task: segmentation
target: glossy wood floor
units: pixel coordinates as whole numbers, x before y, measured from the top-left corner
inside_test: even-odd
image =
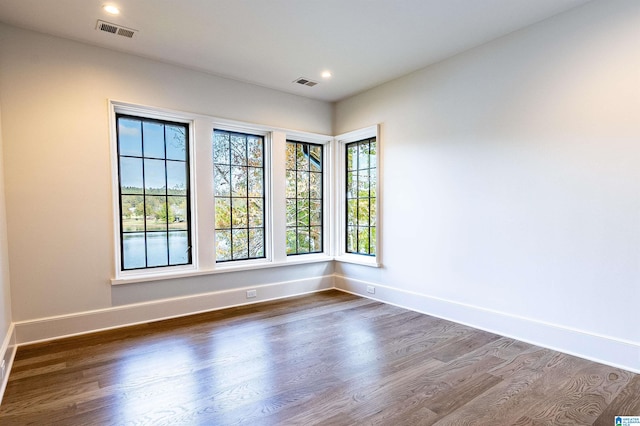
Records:
[[[216,425],[464,425],[614,425],[614,415],[640,415],[640,376],[453,323],[335,291],[329,291],[313,295],[231,309],[23,347],[19,348],[0,412],[1,425],[141,425],[145,424]]]

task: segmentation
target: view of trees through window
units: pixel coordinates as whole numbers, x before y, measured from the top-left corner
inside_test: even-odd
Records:
[[[286,254],[291,255],[323,252],[323,160],[322,145],[292,141],[287,141],[286,148]]]
[[[191,263],[190,242],[190,230],[188,128],[187,124],[122,115],[117,115],[117,140],[119,167],[120,218],[122,265],[123,270],[187,264]]]
[[[376,199],[377,189],[376,185],[377,179],[377,152],[376,139],[372,138],[346,144],[346,252],[358,254],[376,256]]]
[[[214,130],[213,141],[214,189],[215,205],[215,232],[216,262],[261,258],[265,258],[265,205],[264,182],[264,138],[260,136],[219,130]]]
[[[331,138],[320,135],[293,133],[278,131],[273,140],[268,136],[272,130],[263,126],[234,124],[183,114],[114,103],[114,139],[112,156],[117,174],[113,175],[116,223],[117,249],[116,279],[136,279],[148,268],[150,274],[161,273],[165,267],[186,266],[181,271],[195,268],[199,264],[208,269],[212,263],[239,262],[229,264],[240,267],[246,260],[251,265],[285,262],[283,256],[303,256],[309,261],[324,260],[321,254],[336,255],[338,260],[377,265],[377,159],[379,144],[374,126]],[[192,125],[208,129],[212,151],[209,158],[197,160],[198,172],[190,167],[196,154],[190,152],[193,141]],[[209,202],[202,200],[200,214],[194,210],[196,184],[199,179],[205,179],[200,188],[211,192]],[[284,158],[268,161],[272,142],[276,153],[284,153]],[[335,190],[340,211],[335,211],[330,197]],[[339,150],[340,162],[332,166],[334,148]],[[214,260],[209,250],[197,251],[204,246],[215,249]],[[271,181],[275,186],[275,199],[271,199]]]

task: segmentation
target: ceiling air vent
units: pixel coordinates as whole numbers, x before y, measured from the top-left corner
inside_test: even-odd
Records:
[[[298,83],[298,84],[307,86],[312,87],[318,84],[317,82],[304,78],[303,79],[302,77],[295,80],[294,79],[294,83]]]
[[[102,31],[116,35],[118,35],[129,38],[133,38],[133,36],[139,31],[132,29],[126,28],[115,24],[100,20],[98,19],[96,29]]]

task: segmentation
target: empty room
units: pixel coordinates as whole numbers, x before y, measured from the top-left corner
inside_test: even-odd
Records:
[[[0,0],[0,425],[162,425],[627,425],[640,419],[640,0],[183,0]]]

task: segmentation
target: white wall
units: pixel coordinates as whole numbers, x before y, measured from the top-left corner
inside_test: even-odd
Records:
[[[15,335],[12,323],[11,295],[10,286],[9,261],[7,239],[5,194],[3,156],[2,119],[0,111],[0,362],[4,362],[5,374],[0,373],[0,402],[2,401],[2,397],[8,381],[8,373],[10,370],[15,352]]]
[[[2,134],[2,114],[0,111],[0,345],[6,335],[11,325],[11,288],[9,278],[9,255],[7,251],[7,224],[5,203],[4,190],[4,163],[2,159],[3,155]]]
[[[479,315],[491,312],[506,320],[524,317],[524,326],[509,333],[524,337],[527,325],[537,324],[603,338],[632,347],[625,364],[640,370],[640,171],[640,2],[612,0],[588,4],[337,104],[335,134],[381,122],[383,154],[382,245],[382,270],[342,264],[336,272],[352,279],[382,284],[406,294],[406,300],[418,294],[444,308],[439,314],[470,322],[452,312],[463,305]],[[505,332],[511,325],[497,323],[490,328]],[[540,343],[558,347],[539,335]]]
[[[12,319],[10,281],[7,236],[4,176],[3,147],[1,111],[0,114],[0,348],[9,331]],[[0,351],[0,360],[4,354]]]
[[[177,110],[266,125],[329,134],[332,127],[332,105],[165,64],[0,24],[0,86],[4,142],[7,214],[14,321],[18,322],[109,308],[115,306],[190,295],[246,286],[333,274],[333,265],[329,263],[229,274],[219,274],[159,282],[111,286],[114,258],[108,99]],[[205,139],[196,143],[211,143]]]

